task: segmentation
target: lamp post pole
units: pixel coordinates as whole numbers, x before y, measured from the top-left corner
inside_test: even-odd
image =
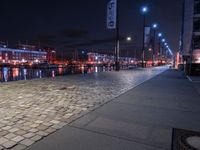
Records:
[[[146,19],[146,14],[148,10],[149,9],[145,6],[143,7],[142,7],[143,21],[143,31],[142,35],[143,33],[142,38],[142,68],[146,67],[145,66],[144,64],[145,58],[145,44],[144,46],[145,42],[145,33]]]
[[[153,44],[153,49],[152,62],[152,66],[156,65],[155,64],[155,58],[156,44],[156,32],[157,24],[153,24],[153,30],[154,28],[153,32],[154,30]]]
[[[145,57],[145,44],[144,46],[145,42],[145,29],[146,19],[146,15],[144,12],[143,17],[143,37],[142,50],[142,67],[144,68],[145,67],[144,63]]]

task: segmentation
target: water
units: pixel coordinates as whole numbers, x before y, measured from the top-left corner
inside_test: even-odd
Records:
[[[28,80],[36,78],[53,77],[66,75],[73,74],[85,74],[99,72],[112,71],[113,69],[113,67],[87,67],[81,66],[83,67],[61,67],[50,69],[42,69],[24,68],[18,68],[4,67],[0,68],[0,82],[4,82],[22,80]]]

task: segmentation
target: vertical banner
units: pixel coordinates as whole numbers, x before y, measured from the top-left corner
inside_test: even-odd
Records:
[[[117,14],[117,0],[111,0],[108,2],[107,9],[107,28],[110,29],[116,29]]]
[[[148,48],[149,48],[151,37],[151,33],[150,35],[151,31],[151,27],[145,27],[144,38],[144,45],[145,49]]]

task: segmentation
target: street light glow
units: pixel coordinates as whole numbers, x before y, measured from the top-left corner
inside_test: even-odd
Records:
[[[158,25],[157,24],[153,24],[153,28],[157,28]]]
[[[130,37],[131,36],[127,37],[127,41],[131,41],[133,39]]]
[[[145,13],[148,11],[148,8],[145,6],[142,7],[142,12]]]
[[[159,32],[158,37],[162,37],[162,33],[160,33]]]
[[[162,42],[165,42],[167,40],[163,39],[162,38]]]

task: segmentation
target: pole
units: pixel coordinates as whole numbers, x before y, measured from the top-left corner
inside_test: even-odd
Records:
[[[116,3],[117,1],[116,7],[117,11],[116,12],[116,20],[117,18],[116,23],[116,47],[115,49],[116,53],[115,51],[116,57],[115,63],[116,67],[116,71],[119,71],[120,70],[119,55],[119,4],[117,0]]]
[[[144,33],[145,35],[145,30],[146,18],[145,14],[143,14],[143,39],[142,43],[143,41],[142,46],[142,68],[146,67],[144,65],[144,61],[145,57],[144,59],[145,55],[145,45],[144,47],[145,39],[144,35],[145,37]]]
[[[153,53],[152,62],[152,66],[154,66],[155,59],[155,55],[156,43],[156,29],[154,29],[154,35],[153,48]]]

